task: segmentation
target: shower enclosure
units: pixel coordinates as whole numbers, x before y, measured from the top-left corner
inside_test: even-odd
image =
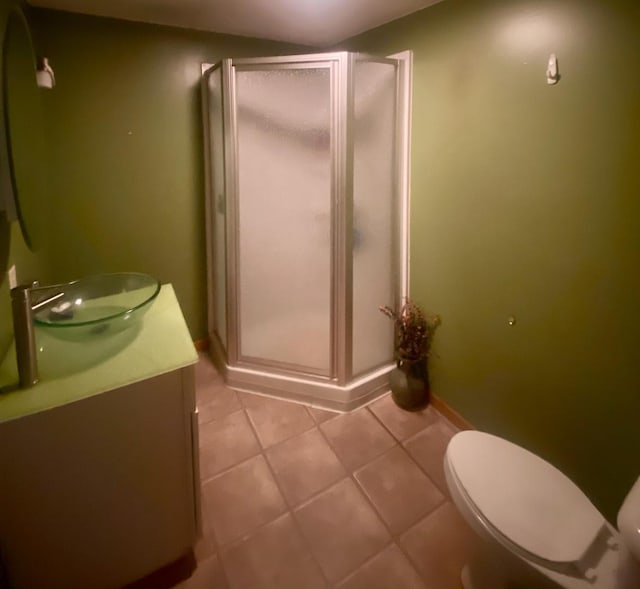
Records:
[[[347,410],[365,402],[388,388],[388,374],[393,366],[393,323],[378,311],[380,305],[396,306],[406,292],[406,154],[408,121],[407,61],[342,52],[297,56],[225,60],[203,68],[202,89],[205,145],[209,331],[212,356],[231,387],[310,402],[319,406]]]

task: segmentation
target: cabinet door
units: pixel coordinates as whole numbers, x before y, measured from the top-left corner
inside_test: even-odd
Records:
[[[184,379],[180,371],[175,371],[64,406],[0,425],[0,470],[2,477],[0,488],[0,521],[2,557],[12,588],[115,589],[144,576],[184,555],[192,545],[195,537],[193,473],[190,414],[193,408],[185,408]]]

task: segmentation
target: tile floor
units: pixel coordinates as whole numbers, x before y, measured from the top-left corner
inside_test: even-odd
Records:
[[[460,571],[467,555],[470,533],[449,500],[442,466],[443,450],[456,429],[432,408],[413,414],[398,409],[388,395],[347,415],[233,391],[226,386],[204,354],[196,367],[197,402],[199,409],[203,523],[204,532],[194,551],[199,565],[191,578],[177,586],[181,589],[419,589],[460,589]]]

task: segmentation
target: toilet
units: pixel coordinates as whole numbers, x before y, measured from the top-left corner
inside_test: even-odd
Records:
[[[467,589],[640,589],[640,477],[627,496],[618,514],[618,530],[610,524],[577,486],[556,468],[531,452],[497,436],[477,431],[464,431],[455,435],[448,444],[444,460],[444,469],[451,496],[460,513],[477,535],[471,556],[462,573],[462,585]]]

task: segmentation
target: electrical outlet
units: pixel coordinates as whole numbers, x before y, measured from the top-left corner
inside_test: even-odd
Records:
[[[17,286],[17,282],[16,269],[15,265],[13,265],[9,268],[8,272],[8,276],[9,288],[11,289]]]

